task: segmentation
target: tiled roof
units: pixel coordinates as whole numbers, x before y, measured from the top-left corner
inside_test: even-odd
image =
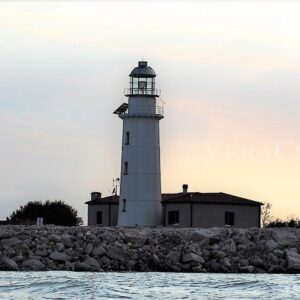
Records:
[[[162,203],[188,203],[192,202],[194,203],[217,204],[227,204],[246,205],[257,206],[262,204],[261,202],[255,201],[248,199],[221,192],[219,193],[206,193],[192,192],[187,194],[179,193],[166,193],[162,194]],[[111,195],[113,196],[104,197],[100,199],[92,200],[84,203],[87,204],[110,204],[108,203],[119,204],[119,196]]]
[[[109,196],[98,199],[92,200],[85,202],[85,204],[93,205],[96,204],[107,204],[111,203],[114,204],[118,204],[119,202],[119,196],[113,195],[111,196]]]
[[[190,202],[210,204],[229,204],[248,205],[252,205],[256,206],[258,205],[262,205],[262,203],[248,199],[220,192],[221,193],[206,193],[192,192],[194,193],[190,193],[182,194],[184,193],[172,194],[164,194],[167,196],[162,195],[162,202],[165,203],[173,203]]]

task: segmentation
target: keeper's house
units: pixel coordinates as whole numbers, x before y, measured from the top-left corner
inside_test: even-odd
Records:
[[[184,227],[201,227],[205,228],[212,227],[222,227],[226,226],[242,228],[260,227],[261,211],[261,204],[263,203],[224,193],[210,193],[188,192],[188,186],[185,184],[181,193],[176,193],[162,194],[162,217],[161,226]],[[91,201],[86,202],[88,205],[88,225],[109,226],[117,226],[118,220],[119,196],[115,195],[102,198],[100,193],[94,191],[91,195]],[[122,211],[126,212],[126,204],[122,203]]]

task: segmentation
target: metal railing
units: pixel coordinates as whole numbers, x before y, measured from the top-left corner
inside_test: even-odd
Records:
[[[163,116],[163,106],[158,105],[152,106],[154,105],[135,105],[135,106],[130,108],[130,111],[127,110],[121,114],[127,114],[132,115],[136,114],[141,115],[139,114],[146,115],[159,115]]]
[[[126,88],[124,91],[125,96],[143,95],[158,97],[160,96],[161,92],[161,90],[159,89],[151,89],[133,88]]]

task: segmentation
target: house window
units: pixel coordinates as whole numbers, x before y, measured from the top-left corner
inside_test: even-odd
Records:
[[[97,225],[102,225],[102,211],[98,211],[97,214],[97,219],[96,222],[97,220]]]
[[[128,175],[128,163],[126,160],[124,163],[124,175]]]
[[[130,133],[128,130],[125,135],[125,145],[129,145],[130,143]]]
[[[168,214],[168,224],[171,225],[175,224],[179,224],[179,211],[169,211]]]
[[[126,212],[126,199],[123,199],[122,202],[122,212]]]
[[[225,212],[225,225],[227,225],[234,226],[234,217],[235,217],[233,212]]]

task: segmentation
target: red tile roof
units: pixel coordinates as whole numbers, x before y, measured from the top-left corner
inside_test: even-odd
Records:
[[[226,204],[247,205],[256,206],[263,205],[263,203],[240,197],[225,193],[219,192],[221,193],[210,193],[190,192],[185,194],[181,193],[166,193],[162,194],[162,203],[189,203],[193,202],[194,203],[217,204]],[[108,204],[110,203],[115,204],[119,204],[119,196],[111,195],[113,196],[104,197],[100,199],[93,200],[85,202],[85,204],[93,205],[98,204]]]

